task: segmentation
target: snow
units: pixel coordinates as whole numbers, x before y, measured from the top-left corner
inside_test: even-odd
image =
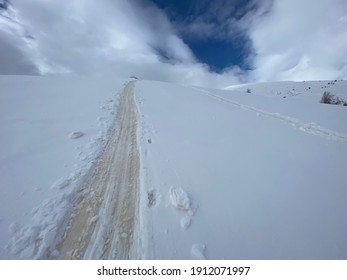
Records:
[[[84,134],[84,133],[77,131],[75,131],[69,134],[69,136],[70,139],[77,139],[83,136]]]
[[[176,188],[172,187],[170,189],[170,199],[172,206],[173,206],[179,210],[186,211],[190,210],[190,200],[187,193],[181,188],[177,187]]]
[[[224,98],[230,98],[235,101],[265,110],[271,112],[275,110],[275,112],[298,119],[302,122],[309,123],[314,122],[324,127],[347,134],[347,128],[342,121],[345,117],[346,108],[342,106],[323,104],[319,103],[322,96],[325,91],[329,91],[333,94],[343,99],[347,100],[347,81],[316,81],[314,82],[282,82],[264,83],[240,86],[236,90],[213,91]],[[247,88],[251,89],[251,93],[246,93]]]
[[[310,82],[313,91],[283,98],[271,92],[271,83],[265,91],[265,85],[254,85],[250,94],[239,88],[231,90],[204,89],[189,86],[147,81],[139,81],[135,87],[139,112],[139,136],[141,159],[141,192],[145,193],[150,187],[163,197],[151,208],[142,198],[141,203],[141,219],[143,235],[143,258],[168,259],[189,259],[193,258],[220,259],[345,259],[347,250],[346,236],[347,224],[344,217],[347,210],[345,199],[347,192],[344,176],[344,169],[347,163],[346,107],[318,103],[322,94],[319,89],[324,82]],[[172,188],[182,188],[193,203],[190,227],[182,228],[184,213],[171,205],[178,205],[181,199],[186,208],[186,195],[172,194]],[[295,92],[301,91],[302,83],[283,82],[276,85],[275,92],[298,86]],[[346,82],[339,82],[339,87],[346,89]],[[153,139],[150,145],[147,139]]]
[[[74,202],[76,191],[79,187],[79,181],[88,170],[102,147],[107,135],[107,130],[114,117],[119,93],[125,81],[124,79],[110,78],[47,77],[14,76],[0,76],[0,127],[1,131],[0,146],[0,178],[1,192],[0,215],[0,259],[13,258],[44,258],[45,250],[51,250],[52,255],[56,254],[54,246],[55,238]]]
[[[135,96],[138,113],[137,134],[140,156],[140,205],[135,232],[137,248],[130,248],[141,259],[347,259],[346,189],[344,170],[347,165],[347,107],[318,103],[325,90],[347,100],[347,81],[285,82],[240,85],[221,90],[135,79]],[[102,160],[99,155],[104,151],[109,129],[115,118],[121,92],[127,80],[115,78],[0,76],[0,184],[1,188],[0,209],[0,259],[15,259],[60,258],[61,251],[58,245],[71,218],[72,208],[78,204],[82,193],[92,200],[100,195],[97,190],[85,189],[84,181],[93,165]],[[88,223],[106,225],[111,208],[99,210],[90,208]],[[105,231],[93,232],[86,256],[92,258],[102,251],[98,246]],[[121,239],[130,240],[130,232],[118,229]],[[105,173],[107,180],[114,178]],[[111,196],[105,199],[112,204]]]
[[[193,244],[191,249],[191,253],[193,257],[193,258],[201,260],[203,260],[205,259],[204,252],[206,248],[205,249],[205,244]]]

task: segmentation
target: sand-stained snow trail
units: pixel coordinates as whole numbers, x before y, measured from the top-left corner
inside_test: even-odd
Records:
[[[118,111],[105,148],[85,182],[81,191],[81,198],[76,207],[73,216],[61,242],[57,247],[59,254],[54,258],[65,259],[132,259],[137,258],[137,245],[136,226],[138,222],[139,196],[139,155],[136,136],[137,126],[137,111],[134,96],[134,82],[129,82],[122,95]]]

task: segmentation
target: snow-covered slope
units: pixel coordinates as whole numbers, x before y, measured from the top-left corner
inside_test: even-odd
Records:
[[[347,259],[347,223],[345,217],[347,192],[344,170],[347,165],[347,107],[322,104],[318,102],[326,89],[346,100],[347,82],[311,82],[299,83],[287,82],[249,85],[225,90],[201,88],[191,86],[139,80],[135,82],[135,94],[138,113],[138,141],[141,161],[139,229],[138,258],[177,259]],[[120,92],[126,80],[114,78],[95,79],[70,77],[54,77],[0,76],[0,188],[0,258],[37,258],[47,255],[41,250],[51,250],[48,255],[59,258],[61,252],[54,250],[57,238],[63,234],[72,206],[77,204],[81,182],[104,145],[108,129],[116,111]]]
[[[245,104],[249,107],[255,107],[259,109],[274,113],[281,114],[294,121],[294,123],[297,118],[299,122],[314,126],[318,125],[337,132],[347,133],[347,125],[345,124],[346,116],[346,107],[319,103],[325,91],[327,91],[339,98],[347,100],[347,81],[317,81],[313,82],[280,82],[253,84],[232,87],[225,91],[214,91],[221,97]],[[248,88],[251,92],[247,93]]]
[[[78,186],[78,181],[88,169],[102,146],[106,136],[107,129],[113,118],[118,100],[118,94],[123,86],[124,80],[114,78],[96,79],[82,78],[11,76],[0,76],[0,184],[1,188],[0,209],[0,258],[31,258],[39,254],[35,250],[37,244],[43,241],[49,244],[59,228],[69,210]]]
[[[291,81],[273,82],[264,83],[246,84],[237,85],[231,86],[224,88],[226,90],[243,93],[247,93],[248,88],[250,92],[257,95],[268,96],[276,96],[282,98],[290,98],[294,97],[297,99],[308,100],[315,101],[313,102],[319,101],[324,92],[328,91],[342,98],[347,99],[347,94],[346,89],[347,85],[347,81],[341,80],[329,80],[325,81],[309,81],[295,82]]]
[[[272,85],[255,85],[249,95],[242,89],[226,91],[143,81],[137,84],[137,94],[140,117],[140,132],[143,176],[142,180],[143,188],[142,203],[144,225],[148,225],[144,254],[146,258],[173,259],[205,258],[212,259],[347,259],[347,224],[344,216],[347,211],[345,200],[347,193],[344,170],[347,165],[347,107],[320,104],[321,91],[304,92],[296,83],[285,82]],[[279,90],[286,94],[289,88],[295,92],[302,92],[302,95],[280,98],[270,92]],[[320,83],[312,82],[311,87],[320,88]],[[340,88],[347,89],[345,81]]]

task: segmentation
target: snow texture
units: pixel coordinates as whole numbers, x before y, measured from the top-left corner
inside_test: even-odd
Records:
[[[125,228],[117,229],[119,240],[128,240],[132,234],[138,237],[130,256],[143,259],[347,259],[347,225],[345,221],[347,189],[344,174],[347,163],[347,107],[323,104],[319,102],[325,90],[343,99],[347,99],[347,81],[284,82],[240,85],[221,90],[151,81],[136,80],[135,95],[137,110],[137,140],[139,144],[140,176],[139,210],[134,234]],[[0,183],[1,187],[0,210],[0,259],[32,259],[59,258],[62,253],[58,245],[72,218],[71,214],[84,196],[92,202],[100,197],[97,189],[85,190],[85,178],[91,177],[91,167],[103,166],[101,155],[110,137],[109,132],[118,108],[120,92],[126,80],[113,78],[0,76]],[[100,256],[103,237],[108,242],[107,232],[102,230],[91,238],[86,257]],[[87,207],[88,222],[108,229],[110,216],[106,207],[99,216]],[[83,132],[83,137],[71,141],[72,132]],[[110,258],[117,256],[116,244],[108,253]]]
[[[206,248],[205,244],[193,244],[191,249],[191,253],[193,257],[194,258],[199,260],[203,260],[206,259],[204,255],[204,252]]]
[[[347,211],[344,168],[347,164],[347,112],[346,107],[321,104],[320,99],[326,89],[346,100],[347,81],[285,82],[244,85],[225,90],[213,89],[150,81],[138,81],[136,85],[137,104],[139,112],[139,137],[141,160],[141,197],[145,196],[146,200],[141,199],[142,258],[157,259],[185,259],[205,257],[211,259],[347,259],[347,244],[345,238],[347,231],[344,215]],[[154,188],[167,196],[162,198],[169,203],[157,203],[155,207],[148,207],[147,191]],[[208,255],[204,250],[202,244],[208,248]],[[251,93],[246,92],[247,88],[251,88]],[[185,186],[183,190],[176,186]]]

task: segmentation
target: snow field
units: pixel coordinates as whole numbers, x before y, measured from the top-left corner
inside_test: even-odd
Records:
[[[137,135],[140,157],[140,209],[133,232],[135,245],[128,256],[149,259],[346,259],[347,246],[345,239],[347,228],[344,216],[347,210],[345,199],[347,192],[343,175],[347,160],[347,114],[346,107],[318,103],[323,91],[327,89],[345,100],[346,82],[286,82],[238,86],[228,90],[219,90],[158,82],[137,80],[135,84],[135,94],[137,110]],[[126,80],[114,78],[101,78],[0,76],[0,183],[2,190],[0,209],[0,259],[18,259],[59,258],[61,254],[56,245],[62,240],[67,225],[72,221],[72,209],[87,197],[86,203],[97,197],[97,189],[84,189],[84,181],[91,176],[89,170],[95,166],[103,166],[99,156],[105,149],[106,140],[119,103],[119,94]],[[87,252],[86,257],[93,258],[100,255],[106,231],[100,231],[87,246],[95,253]],[[108,210],[94,216],[93,208],[86,208],[90,223],[108,226]],[[119,239],[127,240],[130,233],[118,228]],[[120,252],[113,245],[108,249],[107,257]]]
[[[143,245],[144,258],[175,259],[205,258],[212,259],[346,259],[346,241],[347,225],[344,221],[344,214],[347,209],[344,199],[347,193],[343,176],[343,169],[347,162],[347,148],[345,138],[346,126],[340,121],[347,118],[345,107],[321,104],[309,98],[305,101],[299,98],[286,99],[269,96],[199,88],[148,81],[141,81],[135,86],[139,112],[139,136],[142,170],[142,194],[146,194],[141,203],[143,229],[145,241]],[[188,207],[187,196],[195,204],[190,227],[184,228],[184,211],[176,209]],[[161,201],[148,208],[147,191],[154,189],[162,197]],[[319,116],[326,113],[325,119]]]

